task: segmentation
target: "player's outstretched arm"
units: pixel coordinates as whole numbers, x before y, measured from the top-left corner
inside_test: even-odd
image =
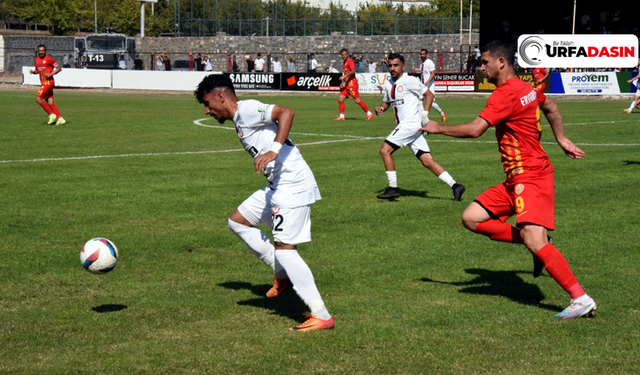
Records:
[[[280,106],[275,106],[272,110],[271,115],[272,113],[271,119],[278,124],[273,146],[270,151],[260,155],[254,160],[254,164],[256,173],[259,173],[265,169],[268,163],[276,159],[282,146],[288,137],[292,124],[295,113],[292,109]]]
[[[448,126],[444,126],[434,121],[430,121],[423,127],[418,130],[432,134],[440,134],[458,138],[477,138],[486,132],[490,125],[486,120],[480,117],[476,117],[471,123]]]
[[[376,115],[379,116],[385,111],[388,109],[389,105],[389,103],[382,101],[384,102],[381,102],[380,106],[376,107],[375,108]]]
[[[566,136],[564,131],[563,118],[555,102],[548,97],[543,105],[540,108],[549,122],[557,142],[567,156],[575,159],[579,159],[585,155],[585,152],[574,145]]]

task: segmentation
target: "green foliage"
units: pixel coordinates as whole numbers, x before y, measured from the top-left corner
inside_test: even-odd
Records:
[[[60,35],[70,31],[79,30],[84,20],[90,17],[92,13],[88,8],[88,0],[35,0],[22,3],[22,5],[15,8],[17,15],[21,18],[31,22],[38,22],[48,24],[50,32],[55,35]]]

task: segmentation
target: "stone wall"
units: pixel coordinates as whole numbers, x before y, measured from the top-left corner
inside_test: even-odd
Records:
[[[297,60],[296,71],[305,72],[308,53],[314,53],[319,63],[319,70],[323,70],[333,63],[340,70],[342,62],[338,52],[343,48],[347,48],[352,55],[361,55],[366,59],[372,58],[377,64],[383,56],[391,52],[404,53],[408,71],[419,70],[419,50],[426,47],[430,52],[430,58],[437,62],[437,54],[443,53],[443,72],[456,72],[464,69],[468,52],[479,42],[479,33],[472,33],[470,46],[468,33],[463,35],[462,46],[460,44],[460,36],[456,34],[440,35],[412,35],[348,36],[342,35],[295,37],[255,37],[245,36],[187,37],[181,38],[151,37],[137,38],[137,50],[145,63],[145,69],[151,69],[153,56],[162,53],[167,53],[172,61],[179,57],[185,58],[191,53],[209,55],[213,64],[213,71],[227,71],[227,54],[235,54],[241,70],[246,71],[245,56],[252,55],[255,59],[256,53],[262,53],[263,57],[270,54],[272,58],[276,56],[282,61],[285,56],[292,55]],[[0,35],[4,41],[4,70],[11,72],[19,71],[23,65],[33,65],[37,45],[42,43],[46,45],[50,55],[60,62],[65,54],[73,53],[73,37],[60,37],[41,35]],[[287,69],[283,61],[283,71]]]

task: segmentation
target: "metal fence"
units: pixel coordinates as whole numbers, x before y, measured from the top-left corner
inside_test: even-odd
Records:
[[[337,34],[344,35],[404,35],[439,34],[456,34],[460,32],[460,18],[431,18],[402,15],[376,14],[365,12],[352,12],[339,8],[325,9],[287,4],[242,2],[232,3],[225,1],[212,0],[211,2],[204,1],[199,4],[181,5],[180,1],[174,2],[174,35],[179,36],[213,36],[219,33],[236,36],[308,36]],[[479,18],[472,18],[471,29],[479,29]],[[469,18],[463,18],[462,29],[469,29]]]

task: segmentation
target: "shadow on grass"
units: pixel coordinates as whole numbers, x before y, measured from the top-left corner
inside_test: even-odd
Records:
[[[250,291],[255,295],[259,297],[237,302],[238,305],[247,306],[251,306],[270,310],[275,314],[300,322],[304,321],[304,314],[310,310],[300,299],[292,288],[290,288],[277,298],[268,299],[265,295],[272,285],[268,284],[255,285],[245,282],[225,282],[218,285],[228,289],[239,290],[245,289]]]
[[[421,198],[425,198],[441,200],[453,200],[453,198],[448,198],[432,196],[429,196],[426,191],[421,191],[409,190],[400,188],[400,198],[409,196]],[[392,198],[390,199],[379,199],[381,200],[396,201],[397,198]],[[382,193],[387,188],[380,190],[379,189],[378,193]]]
[[[561,307],[549,304],[541,303],[544,297],[538,286],[527,283],[517,274],[522,273],[530,273],[527,271],[494,271],[483,269],[464,269],[469,274],[478,276],[470,281],[456,282],[447,282],[434,280],[427,278],[421,278],[420,281],[464,287],[458,291],[462,293],[499,296],[507,298],[515,302],[527,305],[535,306],[557,312],[562,311]]]
[[[114,312],[124,310],[128,308],[126,305],[116,304],[107,304],[98,306],[92,308],[92,310],[99,313],[103,313]]]
[[[622,162],[626,165],[640,165],[640,161],[635,161],[625,160]]]

